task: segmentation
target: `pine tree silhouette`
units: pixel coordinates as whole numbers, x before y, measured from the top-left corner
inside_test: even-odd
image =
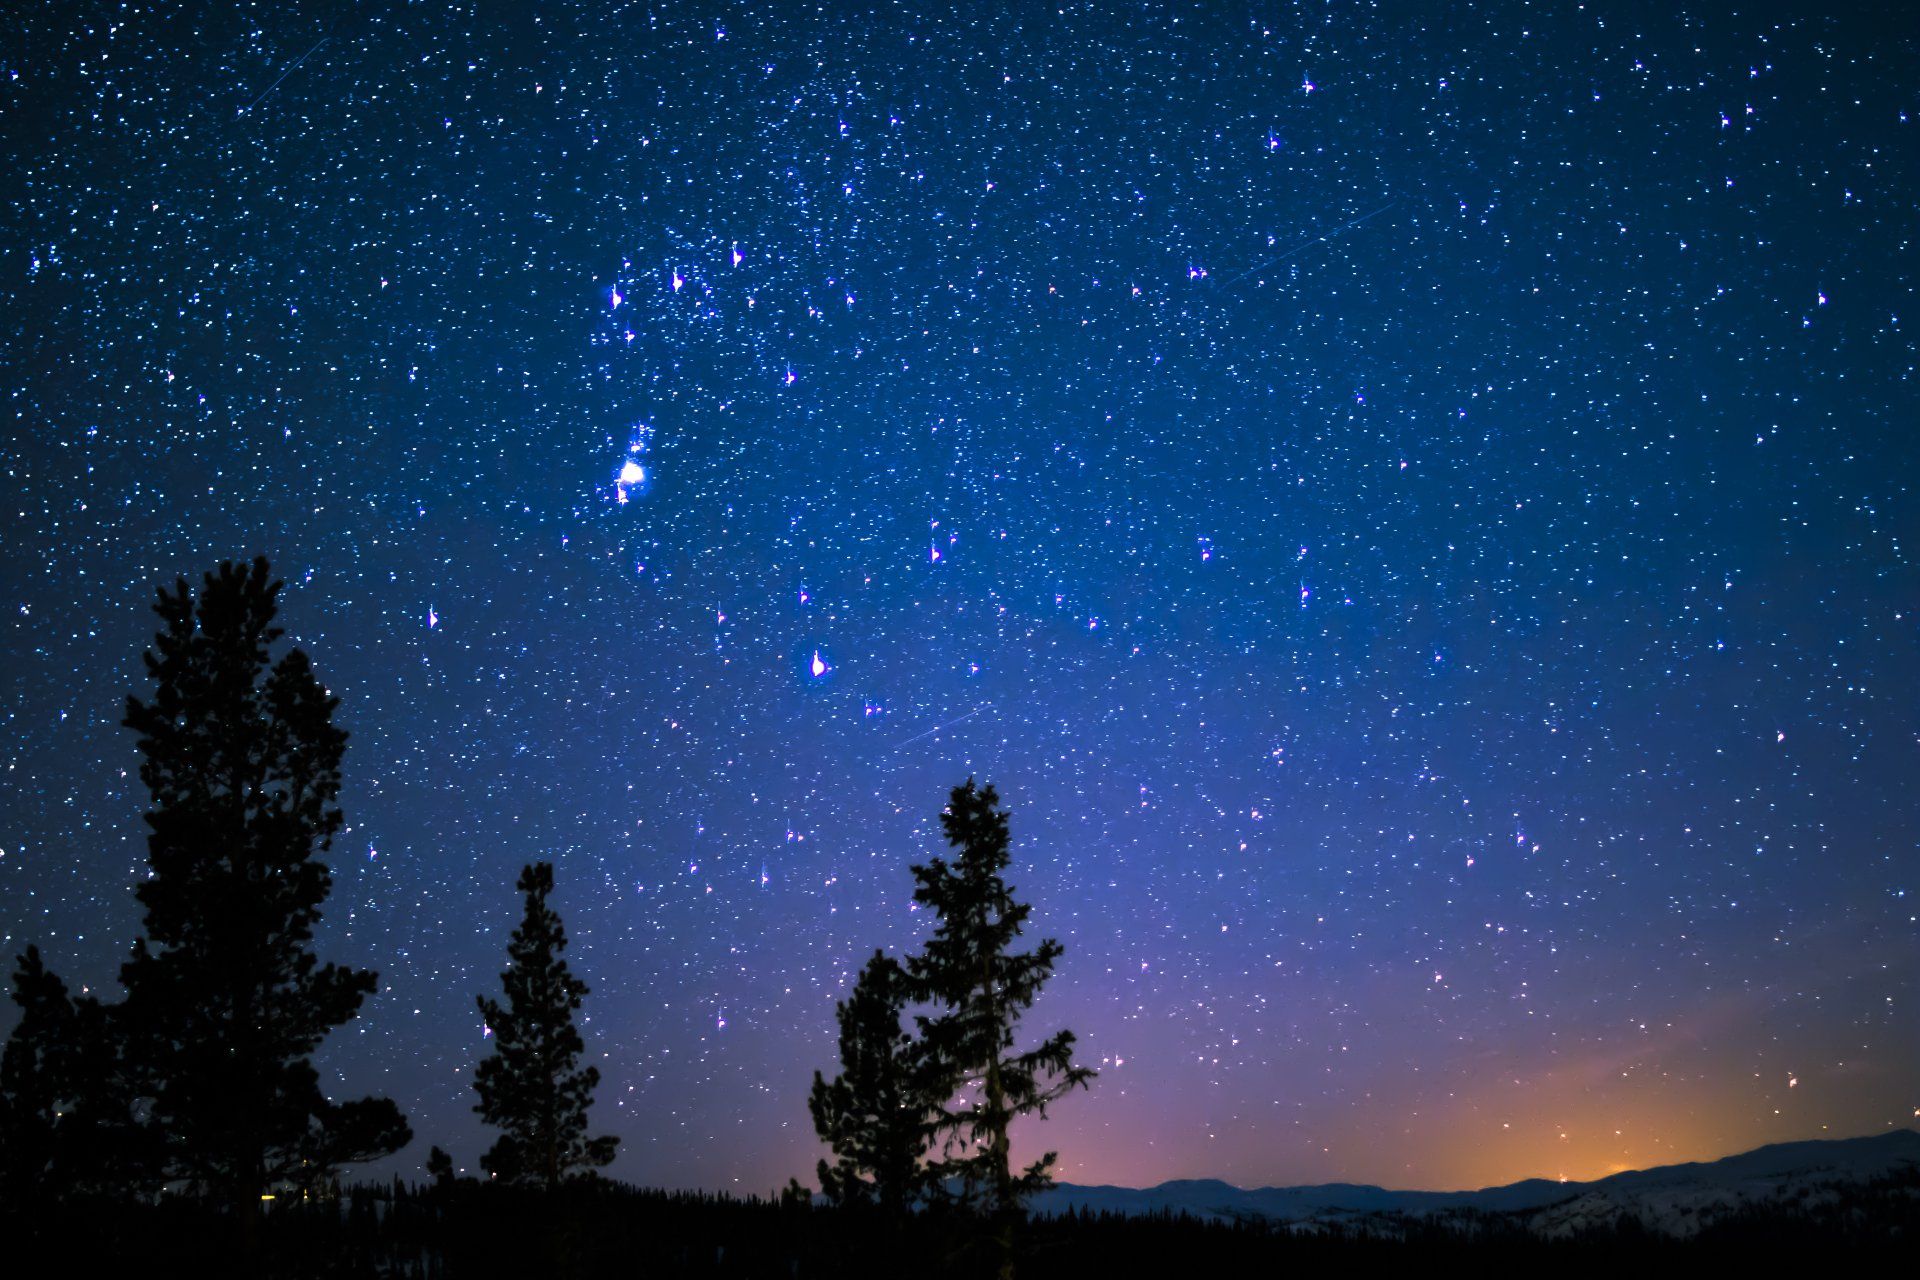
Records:
[[[562,956],[568,942],[559,916],[546,902],[553,887],[552,866],[543,862],[525,867],[516,886],[525,896],[525,916],[510,938],[508,967],[502,974],[506,1006],[482,996],[477,1003],[494,1042],[494,1051],[475,1071],[474,1086],[482,1101],[473,1109],[503,1134],[480,1160],[483,1168],[500,1181],[553,1189],[572,1173],[600,1168],[612,1161],[618,1139],[612,1136],[586,1138],[587,1112],[600,1077],[596,1067],[578,1065],[585,1046],[572,1018],[589,988],[571,974]]]
[[[54,1203],[77,1196],[118,1192],[141,1181],[146,1145],[134,1122],[121,1042],[115,1033],[114,1010],[88,995],[72,999],[64,982],[46,968],[37,947],[31,945],[17,958],[12,997],[23,1013],[0,1056],[0,1201],[11,1206]]]
[[[72,1105],[74,1092],[76,1013],[65,983],[45,968],[37,947],[30,945],[17,961],[12,997],[23,1013],[0,1055],[0,1201],[14,1207],[42,1198],[55,1199],[62,1189],[57,1161],[63,1112]]]
[[[377,981],[373,971],[319,964],[310,944],[332,877],[319,858],[342,825],[337,798],[346,733],[332,722],[337,705],[298,648],[271,662],[279,584],[259,558],[248,569],[227,561],[206,576],[197,600],[183,578],[154,605],[163,625],[144,661],[155,687],[150,701],[129,697],[125,724],[138,733],[142,780],[150,794],[148,850],[151,875],[136,888],[146,930],[120,974],[128,994],[119,1014],[138,1088],[150,1098],[150,1131],[160,1141],[161,1176],[236,1204],[248,1240],[254,1240],[263,1197],[282,1188],[313,1188],[342,1164],[399,1150],[412,1136],[397,1108],[386,1098],[333,1103],[321,1092],[311,1057],[329,1031],[353,1018]]]
[[[815,1072],[809,1104],[816,1131],[832,1150],[835,1160],[817,1163],[822,1194],[838,1205],[873,1205],[898,1216],[919,1200],[925,1179],[921,1161],[927,1149],[938,1101],[927,1087],[926,1072],[913,1037],[902,1026],[909,991],[906,976],[898,962],[877,950],[863,969],[848,999],[836,1007],[842,1072],[830,1082]]]
[[[1009,819],[992,787],[978,788],[971,779],[954,789],[942,817],[943,832],[956,855],[911,868],[917,884],[913,899],[932,910],[939,921],[920,954],[910,957],[905,968],[915,997],[933,1008],[916,1018],[928,1063],[944,1079],[946,1099],[933,1127],[943,1142],[941,1155],[927,1170],[935,1187],[952,1188],[956,1207],[985,1217],[994,1269],[1003,1277],[1012,1276],[1014,1235],[1027,1196],[1051,1183],[1052,1151],[1017,1174],[1011,1166],[1009,1131],[1012,1121],[1031,1112],[1044,1116],[1049,1105],[1075,1088],[1087,1088],[1096,1073],[1072,1064],[1073,1034],[1063,1029],[1026,1053],[1013,1052],[1018,1023],[1049,977],[1063,947],[1051,938],[1025,954],[1011,951],[1032,909],[1015,899],[1003,875],[1010,863]]]

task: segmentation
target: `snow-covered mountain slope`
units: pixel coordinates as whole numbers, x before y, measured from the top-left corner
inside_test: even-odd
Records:
[[[1042,1214],[1084,1210],[1132,1214],[1181,1212],[1212,1219],[1262,1218],[1277,1222],[1352,1222],[1360,1218],[1473,1213],[1511,1214],[1541,1235],[1556,1236],[1614,1224],[1624,1215],[1666,1234],[1689,1235],[1717,1216],[1770,1201],[1803,1202],[1806,1196],[1831,1196],[1833,1185],[1862,1182],[1920,1165],[1920,1131],[1898,1130],[1868,1137],[1775,1144],[1719,1160],[1625,1172],[1591,1182],[1568,1184],[1539,1178],[1470,1192],[1399,1191],[1349,1184],[1243,1189],[1215,1180],[1174,1181],[1143,1189],[1061,1184],[1034,1200],[1034,1209]]]

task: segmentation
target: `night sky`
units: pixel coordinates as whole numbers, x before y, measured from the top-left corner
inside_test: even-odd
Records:
[[[322,956],[378,967],[383,988],[322,1056],[336,1096],[393,1095],[419,1135],[392,1167],[415,1173],[432,1142],[472,1169],[485,1141],[469,1084],[527,860],[554,860],[619,1178],[760,1192],[813,1168],[809,1076],[834,1064],[832,1009],[866,955],[922,936],[907,868],[936,850],[945,791],[971,774],[998,786],[1013,812],[1016,887],[1067,950],[1031,1028],[1071,1027],[1100,1078],[1015,1151],[1059,1147],[1062,1178],[1143,1185],[1174,1177],[1455,1187],[1717,1156],[1773,1140],[1879,1132],[1920,1115],[1920,703],[1919,307],[1920,17],[1661,4],[724,4],[36,4],[0,48],[0,487],[0,940],[106,992],[137,930],[145,800],[123,714],[159,584],[261,552],[288,581],[283,619],[338,696],[352,740]]]

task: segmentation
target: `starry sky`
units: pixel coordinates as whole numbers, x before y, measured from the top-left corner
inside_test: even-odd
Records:
[[[485,1142],[469,1084],[527,860],[554,860],[619,1177],[655,1185],[762,1191],[813,1169],[809,1075],[833,1064],[833,1006],[868,953],[922,936],[907,867],[936,850],[945,791],[971,774],[998,785],[1013,814],[1016,886],[1066,951],[1032,1028],[1072,1027],[1100,1080],[1019,1141],[1058,1147],[1065,1179],[1140,1185],[1177,1177],[1458,1187],[1716,1156],[1774,1140],[1877,1132],[1920,1115],[1920,842],[1915,358],[1920,18],[1750,6],[1588,3],[956,4],[128,4],[36,5],[0,52],[0,405],[0,944],[38,942],[69,980],[106,992],[136,930],[144,797],[122,715],[158,584],[261,552],[288,581],[283,619],[337,694],[352,739],[322,954],[379,968],[381,992],[323,1051],[330,1089],[393,1095],[418,1132],[407,1172],[438,1142],[471,1169]]]

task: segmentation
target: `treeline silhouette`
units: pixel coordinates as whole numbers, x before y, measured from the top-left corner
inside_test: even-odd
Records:
[[[574,1020],[589,987],[570,971],[551,864],[528,863],[515,886],[525,902],[497,995],[477,995],[489,1049],[473,1072],[477,1114],[498,1136],[479,1160],[485,1179],[455,1177],[453,1156],[431,1146],[424,1181],[341,1186],[343,1172],[402,1150],[414,1135],[395,1103],[375,1096],[335,1103],[321,1091],[311,1058],[328,1034],[358,1016],[376,973],[320,961],[312,941],[332,880],[323,858],[344,823],[337,801],[347,734],[334,722],[338,704],[297,647],[276,656],[279,584],[261,561],[220,564],[195,591],[184,578],[158,593],[159,629],[143,660],[151,688],[126,700],[147,793],[148,875],[136,888],[143,928],[120,971],[121,1000],[72,993],[32,944],[17,959],[11,995],[22,1013],[0,1059],[0,1261],[77,1274],[450,1277],[747,1276],[817,1277],[1241,1274],[1318,1260],[1395,1262],[1416,1246],[1562,1261],[1569,1245],[1543,1243],[1512,1216],[1385,1217],[1309,1228],[1164,1216],[1029,1215],[1030,1198],[1050,1185],[1055,1153],[1016,1166],[1009,1130],[1093,1081],[1063,1029],[1020,1051],[1019,1028],[1063,952],[1055,939],[1019,949],[1031,909],[1012,892],[1009,818],[992,786],[956,786],[940,816],[949,853],[911,868],[915,898],[933,923],[920,949],[898,958],[876,950],[837,1009],[839,1072],[814,1074],[808,1109],[830,1156],[817,1164],[818,1195],[795,1182],[770,1199],[648,1192],[605,1179],[619,1139],[591,1133],[589,1114],[599,1078]],[[1914,1239],[1920,1178],[1843,1189],[1785,1212],[1728,1216],[1700,1237],[1724,1245]],[[1581,1250],[1680,1251],[1626,1221],[1569,1242]]]
[[[552,1191],[463,1180],[445,1184],[357,1185],[331,1199],[288,1203],[268,1215],[261,1248],[244,1274],[283,1277],[379,1276],[405,1280],[524,1280],[529,1277],[655,1277],[661,1280],[882,1280],[979,1274],[949,1257],[950,1236],[935,1219],[911,1216],[897,1232],[877,1234],[868,1215],[804,1199],[662,1192],[583,1177]],[[1429,1218],[1386,1214],[1299,1229],[1262,1220],[1218,1221],[1181,1214],[1036,1216],[1025,1224],[1016,1255],[1021,1273],[1061,1280],[1267,1276],[1323,1266],[1335,1274],[1443,1267],[1545,1268],[1547,1274],[1616,1274],[1623,1265],[1652,1276],[1746,1267],[1767,1275],[1788,1264],[1858,1267],[1883,1262],[1909,1266],[1920,1229],[1920,1170],[1845,1186],[1784,1205],[1755,1205],[1716,1219],[1692,1238],[1655,1235],[1629,1216],[1561,1238],[1543,1239],[1527,1226],[1526,1215],[1473,1212]],[[125,1205],[108,1214],[77,1205],[55,1206],[30,1243],[58,1253],[68,1275],[129,1273],[153,1277],[218,1275],[206,1237],[212,1217],[203,1201],[173,1199]],[[26,1238],[10,1225],[5,1261],[18,1261]]]

